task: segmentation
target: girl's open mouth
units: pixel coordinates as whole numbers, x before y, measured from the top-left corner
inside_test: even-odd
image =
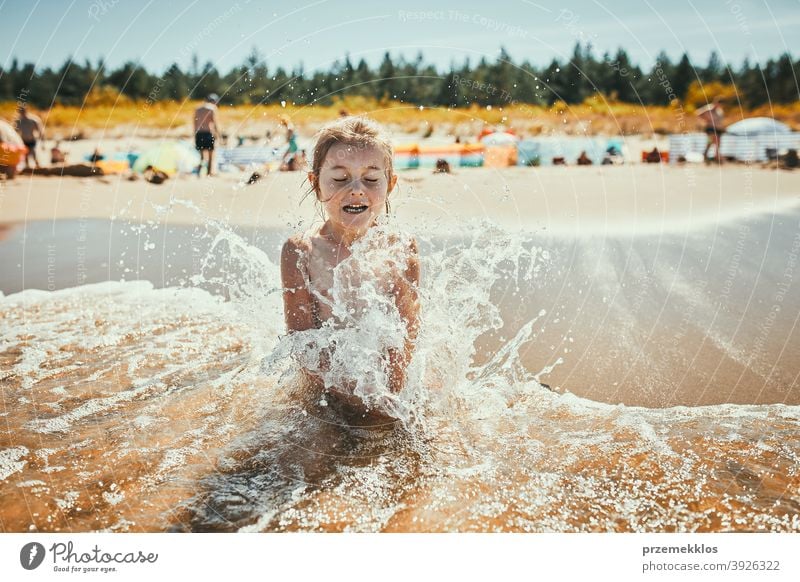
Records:
[[[363,205],[347,205],[343,207],[344,212],[352,214],[359,214],[367,210],[369,206]]]

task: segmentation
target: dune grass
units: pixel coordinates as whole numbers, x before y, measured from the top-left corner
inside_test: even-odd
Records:
[[[391,101],[379,101],[357,97],[346,97],[329,106],[298,106],[290,104],[250,105],[231,107],[221,106],[219,115],[224,134],[261,137],[267,131],[279,131],[279,119],[286,117],[303,133],[313,133],[320,125],[337,117],[342,108],[351,114],[368,114],[397,133],[419,135],[474,136],[484,124],[508,126],[522,136],[549,134],[586,135],[645,135],[677,133],[696,130],[699,126],[695,120],[693,106],[676,104],[668,107],[643,106],[634,104],[613,102],[596,95],[578,106],[559,103],[546,107],[515,103],[507,107],[428,108]],[[85,107],[56,106],[49,110],[37,112],[45,123],[49,137],[65,139],[105,135],[111,137],[139,136],[144,137],[164,135],[186,137],[192,134],[192,112],[199,102],[134,102],[122,97],[112,102],[87,103]],[[726,123],[732,123],[744,118],[763,115],[783,121],[795,129],[800,129],[800,101],[790,105],[764,106],[750,111],[730,104],[726,108]],[[0,103],[0,117],[10,121],[15,115],[15,103]]]

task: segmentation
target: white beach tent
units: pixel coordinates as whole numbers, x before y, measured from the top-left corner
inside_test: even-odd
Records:
[[[757,136],[766,135],[787,134],[791,133],[791,128],[783,123],[768,117],[756,117],[742,120],[727,127],[726,133],[730,135],[743,136]]]
[[[800,149],[800,133],[792,132],[791,128],[783,123],[767,117],[757,117],[743,120],[730,125],[721,137],[720,150],[722,156],[742,161],[765,161],[790,149]]]

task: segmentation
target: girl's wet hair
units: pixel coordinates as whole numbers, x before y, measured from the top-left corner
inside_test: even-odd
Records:
[[[359,149],[376,148],[383,153],[386,171],[387,181],[394,174],[393,167],[393,150],[387,133],[379,124],[363,116],[350,116],[338,120],[322,128],[317,135],[317,140],[313,152],[311,172],[315,178],[311,186],[313,192],[318,193],[319,188],[318,183],[321,168],[332,146],[336,144],[341,144]]]

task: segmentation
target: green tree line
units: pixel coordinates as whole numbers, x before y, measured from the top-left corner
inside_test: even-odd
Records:
[[[624,102],[663,106],[676,97],[683,100],[693,82],[704,84],[715,82],[734,86],[742,104],[751,108],[768,103],[789,103],[799,100],[800,60],[794,62],[788,52],[761,64],[745,61],[736,67],[725,63],[713,52],[705,64],[693,63],[686,53],[675,63],[662,51],[649,71],[632,62],[624,49],[596,57],[590,45],[576,44],[570,60],[555,60],[541,68],[525,60],[517,64],[503,48],[495,60],[482,58],[476,62],[451,63],[446,71],[425,62],[421,52],[413,61],[386,53],[378,67],[371,67],[363,58],[354,63],[348,55],[334,62],[328,70],[306,72],[301,64],[290,70],[269,65],[255,49],[242,64],[223,74],[210,61],[202,65],[195,55],[187,71],[174,63],[161,74],[151,73],[133,61],[110,70],[102,60],[96,63],[67,60],[61,67],[36,69],[32,63],[21,64],[15,59],[7,70],[0,68],[0,101],[23,101],[45,109],[55,104],[82,105],[90,94],[121,95],[136,101],[201,99],[210,93],[220,94],[222,103],[231,105],[286,102],[301,105],[333,103],[336,96],[361,96],[382,100],[388,99],[426,106],[464,107],[472,104],[500,106],[514,102],[545,105],[560,101],[577,104],[597,93]]]

